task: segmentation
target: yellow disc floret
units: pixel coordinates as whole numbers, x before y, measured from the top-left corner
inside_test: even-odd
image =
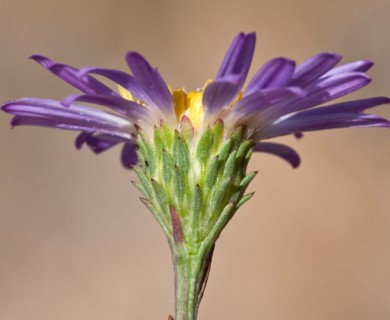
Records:
[[[192,91],[186,92],[182,89],[176,89],[172,94],[175,113],[178,121],[180,120],[183,115],[187,116],[191,121],[196,130],[200,125],[203,120],[203,115],[204,113],[202,103],[203,94],[203,90],[197,91]]]
[[[176,117],[177,121],[181,120],[182,116],[187,116],[196,130],[199,128],[203,120],[204,112],[202,103],[204,88],[195,91],[191,91],[187,92],[183,89],[177,89],[173,91],[170,89],[172,93],[172,98],[174,110]],[[127,100],[133,101],[137,101],[128,90],[118,85],[118,90],[121,97]],[[205,85],[206,86],[211,81],[207,81]]]
[[[202,101],[203,95],[203,91],[196,92],[192,91],[191,91],[187,94],[186,101],[187,108],[185,113],[191,121],[195,128],[196,129],[198,128],[203,120],[204,111],[203,110]]]
[[[176,89],[176,90],[172,92],[172,98],[175,112],[178,122],[185,111],[187,107],[186,106],[186,98],[187,94],[181,89]]]

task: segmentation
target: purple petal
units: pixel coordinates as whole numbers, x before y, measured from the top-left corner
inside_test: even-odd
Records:
[[[123,148],[122,150],[121,157],[122,164],[127,168],[131,169],[134,165],[136,165],[138,161],[138,157],[136,152],[137,148],[136,144],[132,143],[126,143]]]
[[[297,87],[292,87],[284,89],[264,89],[246,96],[236,103],[232,110],[232,114],[235,116],[246,116],[250,115],[255,112],[261,112],[264,108],[269,107],[277,103],[284,101],[293,97],[303,97],[305,94],[304,90]]]
[[[325,74],[322,77],[329,76],[340,73],[355,72],[365,72],[369,70],[374,64],[372,61],[366,60],[361,60],[363,61],[358,61],[342,65],[334,68],[329,71]]]
[[[133,127],[130,122],[118,116],[96,109],[84,106],[78,106],[74,105],[68,108],[64,107],[57,101],[47,99],[27,98],[7,102],[2,108],[4,111],[17,116],[13,121],[13,125],[38,125],[73,130],[77,130],[91,132],[99,132],[129,138]]]
[[[282,88],[288,84],[294,72],[295,68],[295,62],[292,60],[284,58],[275,58],[266,63],[256,74],[251,81],[245,91],[245,95],[249,95],[254,92],[267,88]]]
[[[390,104],[390,98],[386,97],[373,97],[375,98],[370,98],[358,100],[343,102],[313,109],[304,111],[298,114],[307,116],[312,115],[317,115],[326,113],[327,114],[333,113],[350,112],[354,112],[358,113],[370,108],[385,104]]]
[[[270,125],[262,130],[262,132],[258,134],[256,138],[262,138],[262,139],[291,134],[298,132],[313,131],[351,127],[390,127],[390,122],[383,118],[373,115],[358,113],[347,112],[343,113],[338,113],[332,112],[328,114],[324,112],[322,114],[310,115],[312,114],[306,115],[304,111],[274,124]]]
[[[273,121],[282,116],[287,114],[306,109],[322,104],[328,101],[333,100],[357,90],[366,85],[370,82],[370,78],[366,75],[362,73],[347,73],[343,74],[337,74],[330,77],[327,77],[306,88],[307,94],[305,97],[288,100],[271,108],[266,109],[261,116],[262,116],[263,122]]]
[[[291,104],[289,108],[295,111],[309,108],[343,96],[355,91],[369,84],[371,80],[368,76],[363,73],[348,73],[338,74],[325,78],[306,88],[305,89],[308,93],[306,97],[301,101],[297,101],[293,104]]]
[[[145,94],[141,88],[140,89],[133,77],[129,74],[119,70],[101,68],[89,67],[84,67],[78,72],[77,77],[83,77],[89,73],[96,74],[103,76],[109,79],[119,85],[123,87],[129,91],[141,100],[145,101]]]
[[[76,137],[75,142],[75,146],[77,149],[81,149],[84,144],[87,140],[92,134],[91,132],[82,132]]]
[[[246,34],[240,33],[233,41],[224,58],[215,80],[206,87],[203,98],[203,105],[208,112],[216,113],[221,108],[230,104],[242,88],[248,73],[253,56],[256,39],[255,33]]]
[[[99,81],[88,75],[85,75],[81,78],[78,77],[78,72],[79,70],[73,67],[63,64],[56,63],[50,59],[41,55],[34,55],[30,57],[54,74],[66,82],[83,92],[91,94],[96,93],[109,94],[116,95],[116,93],[108,87]]]
[[[139,54],[135,52],[129,52],[126,56],[126,60],[128,65],[134,76],[135,80],[137,84],[147,96],[147,102],[153,104],[158,107],[164,112],[173,113],[172,103],[172,99],[171,94],[168,87],[165,82],[162,78],[157,69],[153,69],[147,61]]]
[[[331,69],[341,60],[342,56],[332,53],[321,53],[312,57],[301,64],[297,66],[293,77],[289,85],[294,86],[304,86],[317,79]]]
[[[285,145],[277,143],[265,142],[260,142],[255,145],[254,150],[254,151],[268,153],[278,156],[285,160],[291,164],[293,168],[297,168],[300,164],[301,160],[299,155],[296,151],[289,147]]]
[[[82,132],[76,139],[76,146],[79,150],[83,144],[87,144],[87,145],[94,153],[98,154],[120,143],[127,143],[131,141],[131,140],[105,134],[101,134],[95,135],[90,133],[86,133]]]
[[[215,113],[219,111],[223,107],[228,106],[232,101],[236,95],[237,88],[240,82],[240,76],[229,76],[222,80],[217,80],[209,84],[205,89],[203,95],[202,102],[203,106],[207,112]]]
[[[219,70],[216,77],[217,80],[225,77],[232,74],[241,75],[245,79],[249,70],[250,66],[253,56],[255,46],[256,38],[255,33],[250,33],[246,35],[244,33],[240,33],[233,41],[226,54]]]
[[[141,119],[149,119],[150,115],[149,109],[135,102],[124,99],[118,96],[104,95],[86,95],[83,94],[79,95],[71,95],[66,98],[61,102],[64,106],[69,107],[73,102],[77,101],[91,103],[106,106],[129,118],[132,122],[136,122]]]

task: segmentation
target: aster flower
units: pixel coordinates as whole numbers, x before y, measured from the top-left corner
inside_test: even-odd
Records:
[[[129,52],[125,58],[132,74],[117,70],[89,67],[79,69],[55,62],[41,55],[35,55],[31,58],[57,76],[82,92],[67,97],[61,101],[37,98],[24,98],[7,102],[1,109],[13,115],[12,126],[33,125],[80,131],[75,144],[78,149],[85,145],[98,154],[118,144],[123,144],[121,159],[124,165],[135,170],[139,178],[134,184],[143,194],[142,201],[151,211],[162,228],[171,247],[175,269],[176,305],[176,320],[195,319],[207,280],[215,243],[221,232],[238,208],[252,197],[253,193],[245,194],[246,188],[257,172],[246,173],[246,168],[253,151],[269,153],[281,157],[297,168],[300,162],[299,155],[290,147],[265,140],[289,134],[301,136],[303,132],[350,127],[390,127],[390,122],[381,117],[365,113],[367,109],[390,102],[388,97],[377,97],[320,106],[366,86],[371,80],[365,73],[374,64],[366,60],[336,66],[342,57],[333,53],[319,53],[297,66],[293,60],[280,57],[271,60],[262,66],[244,89],[255,46],[255,33],[240,34],[233,40],[213,81],[208,81],[202,89],[188,91],[179,88],[172,91],[157,71],[139,53]],[[114,90],[96,79],[96,75],[107,78],[119,87]],[[78,104],[86,103],[107,107],[107,111]]]

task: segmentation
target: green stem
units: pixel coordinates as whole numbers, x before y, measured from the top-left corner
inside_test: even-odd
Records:
[[[214,247],[213,247],[206,251],[199,251],[194,254],[190,253],[184,245],[180,245],[174,247],[173,254],[175,273],[175,320],[196,320],[200,302],[206,285],[211,263],[212,256]]]

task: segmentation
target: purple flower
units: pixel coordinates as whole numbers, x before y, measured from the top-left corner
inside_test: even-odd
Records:
[[[263,140],[290,134],[298,136],[303,132],[348,127],[390,127],[390,122],[382,117],[364,113],[366,109],[390,102],[388,97],[377,97],[322,106],[318,106],[362,88],[370,82],[370,78],[364,73],[372,67],[372,62],[365,60],[337,66],[342,57],[333,53],[320,53],[296,66],[295,61],[285,58],[274,58],[261,67],[244,90],[243,88],[251,63],[255,46],[255,33],[240,33],[234,40],[227,52],[214,81],[207,83],[203,89],[187,92],[181,89],[171,90],[162,78],[157,69],[151,67],[139,53],[129,52],[125,57],[132,75],[118,70],[88,67],[80,69],[55,62],[43,56],[35,55],[31,57],[48,70],[82,92],[68,97],[61,101],[37,98],[24,98],[6,102],[1,109],[14,115],[11,125],[34,125],[80,131],[75,144],[78,149],[85,144],[97,154],[122,143],[122,163],[130,169],[137,161],[135,137],[139,128],[152,134],[154,126],[163,122],[174,128],[180,128],[180,121],[185,117],[191,121],[197,133],[221,118],[226,127],[231,130],[242,125],[246,126],[249,138],[255,143],[254,150],[274,154],[286,160],[295,168],[300,164],[300,157],[291,147]],[[114,90],[96,79],[93,75],[105,76],[119,86],[119,90]],[[77,104],[85,102],[107,107],[108,111]]]

